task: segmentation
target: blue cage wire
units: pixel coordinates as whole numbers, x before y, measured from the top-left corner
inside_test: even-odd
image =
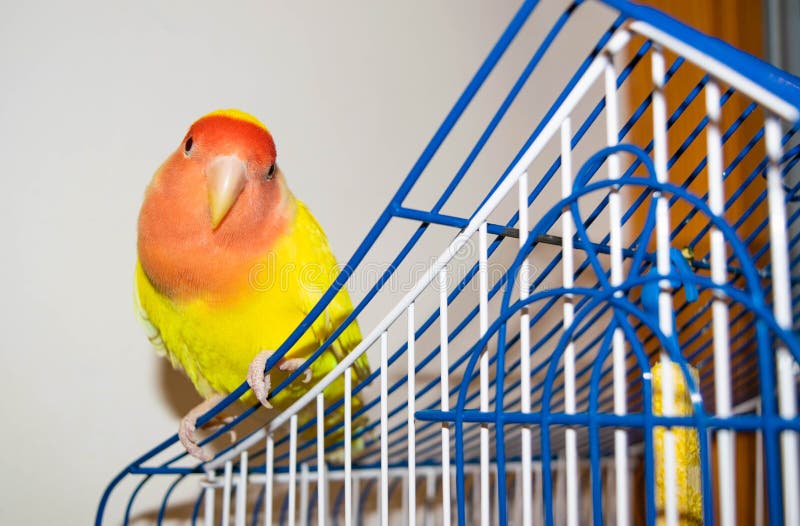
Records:
[[[651,9],[619,0],[573,1],[556,13],[529,1],[522,5],[329,291],[266,365],[269,370],[310,326],[338,290],[363,271],[377,245],[390,246],[394,260],[373,274],[353,313],[306,363],[306,367],[358,316],[366,337],[353,353],[291,407],[268,417],[255,405],[202,441],[216,453],[209,463],[192,461],[172,435],[122,470],[102,495],[95,524],[190,519],[192,524],[516,524],[743,524],[732,503],[741,498],[743,465],[755,472],[750,504],[754,523],[800,524],[797,305],[800,231],[797,175],[800,80]],[[557,50],[559,40],[588,26],[596,27],[597,44],[572,58]],[[373,372],[365,381],[353,382],[349,368],[363,352],[370,352]],[[248,389],[246,383],[198,421],[201,425],[233,404]],[[345,397],[326,400],[323,387],[343,376]],[[487,81],[508,86],[500,100],[481,99]],[[136,509],[147,493],[160,495],[156,511]],[[344,421],[325,428],[322,416],[344,410]],[[561,62],[562,80],[544,66],[552,59]],[[277,392],[303,373],[304,366],[272,391]],[[637,101],[633,84],[647,86]],[[454,207],[451,196],[466,192]],[[521,137],[507,130],[528,129]]]

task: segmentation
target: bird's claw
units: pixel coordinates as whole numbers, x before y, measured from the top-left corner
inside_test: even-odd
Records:
[[[301,358],[296,358],[294,359],[288,359],[282,360],[279,366],[279,370],[290,372],[294,371],[298,369],[304,364],[306,360]],[[312,378],[312,372],[310,367],[303,371],[302,383],[309,383]]]
[[[264,373],[266,363],[273,353],[272,351],[261,351],[252,361],[248,368],[247,381],[259,402],[270,410],[272,407],[267,398],[271,382],[269,373]]]
[[[203,429],[212,433],[222,428],[231,423],[235,420],[235,417],[231,416],[224,417],[217,415],[203,426]],[[232,444],[237,441],[237,433],[235,429],[232,428],[226,431]]]
[[[273,351],[261,351],[252,361],[248,369],[247,381],[259,402],[267,408],[273,408],[267,399],[271,385],[270,373],[264,373],[266,363],[274,353]],[[278,366],[281,371],[291,372],[296,370],[304,364],[306,360],[301,358],[291,358],[282,360],[279,362]],[[312,372],[309,367],[303,372],[302,383],[309,383],[312,378]]]
[[[210,460],[210,458],[201,447],[197,444],[197,440],[195,436],[196,426],[196,418],[190,414],[187,415],[181,420],[178,433],[179,440],[188,453],[192,456],[204,462]]]
[[[181,420],[178,432],[178,436],[181,443],[190,455],[204,462],[208,461],[212,458],[198,445],[198,441],[195,435],[197,428],[197,419],[218,404],[224,397],[221,395],[215,395],[210,398],[205,400],[187,413]],[[223,417],[214,417],[222,419],[224,423],[226,419]]]

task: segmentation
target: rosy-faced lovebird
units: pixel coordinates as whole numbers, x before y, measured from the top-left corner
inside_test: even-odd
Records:
[[[293,195],[277,162],[277,150],[271,133],[257,118],[238,110],[219,110],[202,117],[191,126],[178,147],[156,171],[146,191],[138,222],[138,259],[135,271],[135,296],[137,309],[153,346],[186,373],[205,401],[188,413],[180,423],[178,437],[188,452],[203,461],[209,458],[196,441],[196,420],[247,379],[252,389],[241,401],[257,399],[267,407],[286,408],[342,360],[362,339],[355,321],[294,381],[267,401],[271,385],[298,369],[354,309],[344,287],[300,339],[278,363],[278,370],[264,371],[266,361],[305,317],[340,272],[324,232],[305,205]],[[365,354],[353,366],[354,380],[365,379],[370,373]],[[341,378],[325,389],[325,400],[335,400],[343,395],[343,382]],[[354,411],[362,404],[353,398]],[[299,418],[311,418],[307,410]]]

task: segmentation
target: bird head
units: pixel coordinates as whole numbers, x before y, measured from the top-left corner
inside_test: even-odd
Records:
[[[212,230],[218,229],[230,213],[232,222],[241,223],[245,212],[251,211],[254,204],[257,210],[274,203],[281,192],[281,177],[276,162],[276,149],[272,136],[264,125],[253,116],[238,110],[219,110],[204,116],[191,126],[178,148],[168,161],[173,168],[172,173],[185,173],[199,181],[205,187],[209,225]],[[236,208],[239,214],[231,212],[241,196],[243,204]]]
[[[165,289],[183,289],[188,279],[193,287],[206,287],[209,282],[224,279],[224,274],[233,272],[234,263],[251,260],[268,249],[271,242],[280,236],[293,209],[293,197],[276,162],[277,154],[274,141],[268,129],[256,118],[240,110],[220,110],[205,115],[193,123],[176,149],[156,172],[146,192],[139,218],[139,256],[148,274]]]

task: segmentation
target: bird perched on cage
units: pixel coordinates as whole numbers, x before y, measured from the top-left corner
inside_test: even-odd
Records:
[[[354,320],[299,378],[268,400],[270,385],[298,369],[353,310],[347,291],[343,288],[295,345],[278,362],[279,370],[264,373],[266,361],[305,317],[340,272],[324,232],[306,206],[292,194],[276,161],[276,147],[270,132],[257,118],[238,110],[219,110],[202,117],[192,125],[178,147],[156,171],[146,191],[138,222],[138,259],[135,272],[136,306],[152,345],[186,373],[205,401],[189,412],[179,424],[179,439],[189,453],[203,461],[209,458],[196,441],[196,420],[247,379],[252,388],[241,401],[256,398],[265,406],[287,407],[344,358],[362,340],[358,326]],[[344,381],[340,378],[325,389],[326,400],[342,398]],[[365,354],[354,363],[353,376],[361,380],[370,373]],[[354,398],[354,410],[361,404]]]

